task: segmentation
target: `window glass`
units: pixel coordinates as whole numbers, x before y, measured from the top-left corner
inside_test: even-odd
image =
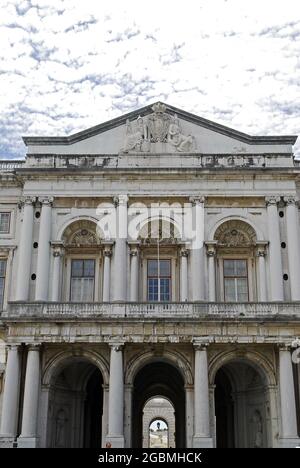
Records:
[[[149,259],[147,269],[148,274],[147,283],[147,296],[149,301],[171,301],[171,261],[169,260],[153,260]]]
[[[9,233],[10,229],[10,213],[2,213],[4,212],[0,213],[0,233]]]
[[[226,302],[247,302],[249,298],[248,297],[248,287],[247,264],[247,260],[241,259],[231,259],[233,260],[224,259],[224,294]]]
[[[71,293],[70,298],[72,302],[92,302],[94,299],[94,290],[95,268],[95,260],[91,259],[86,259],[80,260],[72,260],[71,271]]]
[[[4,295],[5,282],[6,268],[6,260],[0,260],[0,309],[1,311],[3,307]]]

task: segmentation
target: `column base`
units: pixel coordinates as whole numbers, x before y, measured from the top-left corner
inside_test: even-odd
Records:
[[[124,448],[124,436],[110,436],[109,433],[106,437],[106,444],[105,448]]]
[[[297,438],[279,438],[278,443],[278,448],[296,448],[296,447],[300,448],[300,438],[296,437]]]
[[[5,448],[15,448],[17,447],[17,443],[15,437],[9,436],[0,436],[0,449]]]
[[[193,436],[193,448],[213,448],[213,439],[210,437]]]
[[[38,440],[38,438],[34,437],[24,437],[20,436],[17,440],[18,444],[18,448],[37,448]]]

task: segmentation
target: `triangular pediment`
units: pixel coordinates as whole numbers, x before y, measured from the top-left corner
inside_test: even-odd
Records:
[[[47,137],[22,137],[29,149],[29,153],[51,152],[58,153],[88,154],[167,153],[184,153],[217,154],[247,153],[252,152],[254,147],[258,146],[263,151],[269,152],[276,151],[273,146],[290,145],[295,144],[296,136],[251,136],[195,115],[161,102],[157,102],[75,134],[69,136]]]

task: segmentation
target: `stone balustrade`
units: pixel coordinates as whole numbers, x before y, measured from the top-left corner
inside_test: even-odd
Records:
[[[234,319],[245,320],[249,319],[278,320],[291,320],[294,318],[299,320],[300,316],[300,302],[286,303],[279,302],[265,303],[216,303],[208,302],[190,303],[186,302],[172,303],[78,303],[41,302],[27,303],[21,302],[10,302],[6,310],[2,312],[1,318],[4,320],[15,319],[23,320],[30,319],[53,319],[58,320],[79,319],[106,319],[110,318],[114,319],[139,318],[145,319],[149,318],[158,319],[164,318],[173,319],[195,319],[202,318],[214,320],[222,319]]]

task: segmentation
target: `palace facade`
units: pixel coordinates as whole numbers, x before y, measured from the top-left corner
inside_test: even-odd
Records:
[[[300,186],[300,169],[291,152],[296,136],[250,136],[162,103],[157,103],[68,137],[23,137],[27,148],[26,160],[0,160],[0,446],[5,447],[147,447],[155,444],[176,447],[293,447],[299,445],[300,333],[300,246],[298,201]]]

